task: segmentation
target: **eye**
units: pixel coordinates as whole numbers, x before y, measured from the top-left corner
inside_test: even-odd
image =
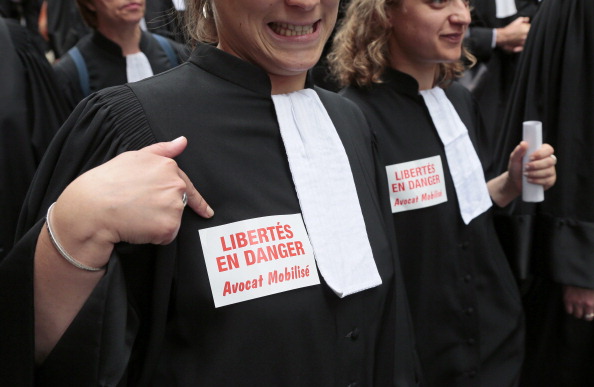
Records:
[[[437,9],[441,9],[446,7],[451,4],[457,3],[458,2],[462,2],[462,4],[467,8],[471,7],[470,6],[470,0],[427,0],[430,5],[430,6]]]
[[[451,2],[451,0],[429,0],[429,3],[433,6],[437,8],[441,8]]]

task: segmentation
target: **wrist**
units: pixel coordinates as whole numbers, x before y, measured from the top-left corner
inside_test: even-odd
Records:
[[[495,44],[497,47],[501,47],[506,45],[510,43],[511,38],[508,33],[508,32],[509,31],[504,28],[498,28],[494,29],[494,38]]]
[[[519,179],[519,186],[517,180],[509,171],[505,171],[505,181],[502,189],[507,197],[511,197],[511,200],[515,199],[516,197],[520,195],[522,191],[521,186],[521,176]]]
[[[67,262],[78,269],[89,271],[100,271],[104,269],[108,262],[114,245],[106,234],[89,222],[84,222],[84,217],[80,216],[78,211],[73,211],[68,208],[61,208],[60,203],[56,202],[50,206],[47,213],[46,226],[50,240],[54,247]]]
[[[511,175],[506,171],[500,175],[490,180],[487,184],[492,201],[499,207],[505,207],[514,199],[520,194],[520,191],[515,184]]]

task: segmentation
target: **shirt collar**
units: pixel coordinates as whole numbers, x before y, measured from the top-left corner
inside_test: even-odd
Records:
[[[92,34],[92,40],[97,46],[110,53],[119,57],[123,57],[122,51],[120,46],[106,37],[97,30],[94,30]],[[148,33],[144,31],[141,31],[141,37],[139,47],[142,52],[145,52],[148,42]]]
[[[415,78],[407,74],[391,68],[387,68],[382,77],[382,81],[389,87],[395,90],[400,93],[408,95],[412,97],[420,98],[419,89],[419,85]]]

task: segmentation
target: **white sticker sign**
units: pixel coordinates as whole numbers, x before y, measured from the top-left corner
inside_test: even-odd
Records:
[[[300,214],[292,214],[255,218],[200,230],[199,233],[212,292],[216,308],[290,290],[320,284],[313,251]]]
[[[433,157],[387,166],[386,168],[392,212],[393,213],[428,207],[436,205],[447,201],[447,197],[442,162],[440,156],[438,155]]]

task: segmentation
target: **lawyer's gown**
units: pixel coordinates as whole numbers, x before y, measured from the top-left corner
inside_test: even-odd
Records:
[[[81,103],[59,133],[33,184],[21,222],[21,235],[30,230],[0,268],[0,300],[4,312],[20,318],[0,319],[0,341],[3,380],[28,383],[32,374],[32,252],[47,208],[74,177],[122,152],[185,135],[189,146],[176,161],[216,211],[214,218],[205,220],[186,208],[177,240],[166,246],[120,244],[116,248],[105,275],[71,326],[37,372],[38,382],[77,385],[102,385],[315,386],[346,386],[356,382],[363,386],[416,386],[413,345],[403,286],[383,201],[378,199],[376,170],[370,137],[362,114],[352,103],[332,93],[318,89],[318,93],[335,125],[348,155],[372,250],[383,285],[339,299],[321,279],[321,284],[215,308],[206,269],[198,230],[242,220],[301,213],[271,99],[269,78],[261,69],[210,46],[201,44],[188,62],[171,71],[131,85],[106,89]]]
[[[427,207],[394,213],[393,217],[400,256],[412,314],[421,364],[428,386],[488,386],[497,387],[512,386],[517,383],[523,355],[523,320],[519,292],[495,231],[490,210],[475,218],[466,226],[462,220],[443,146],[419,91],[419,86],[415,79],[396,70],[388,69],[381,84],[375,84],[370,88],[347,87],[343,95],[359,104],[376,134],[382,163],[387,166],[438,156],[445,172],[439,179],[445,182],[447,201]],[[446,94],[468,129],[470,138],[482,159],[486,156],[482,141],[479,114],[467,90],[455,83],[446,89]],[[390,189],[386,183],[386,192]]]

